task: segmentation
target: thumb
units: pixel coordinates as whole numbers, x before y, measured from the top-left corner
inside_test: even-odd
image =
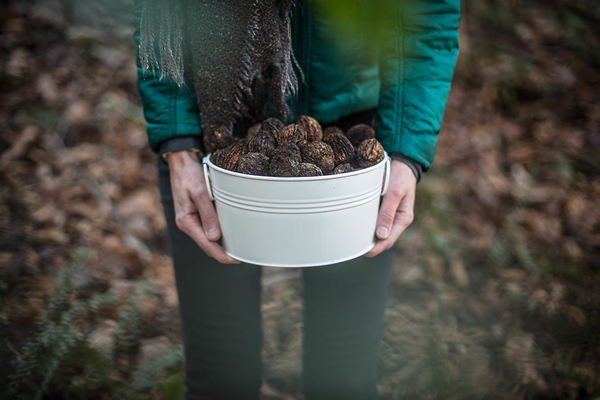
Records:
[[[383,198],[377,221],[376,236],[383,241],[389,237],[396,213],[399,204],[402,196],[394,191],[389,191]]]

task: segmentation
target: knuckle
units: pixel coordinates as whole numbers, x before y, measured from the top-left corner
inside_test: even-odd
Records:
[[[176,225],[180,230],[184,230],[186,226],[186,224],[185,217],[182,215],[177,215],[175,219]]]
[[[393,187],[389,189],[390,194],[395,198],[401,198],[403,194],[403,193],[400,187]]]
[[[203,196],[206,191],[204,186],[200,185],[196,185],[195,187],[190,190],[191,194],[195,197],[199,197]]]

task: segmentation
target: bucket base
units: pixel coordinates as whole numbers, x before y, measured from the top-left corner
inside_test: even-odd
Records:
[[[370,246],[362,251],[350,256],[344,258],[323,263],[306,265],[308,264],[285,265],[258,263],[258,262],[238,257],[234,254],[225,250],[226,254],[233,258],[243,262],[255,265],[270,267],[293,268],[315,267],[335,264],[351,260],[358,257],[362,256],[373,248],[376,242],[373,242]]]

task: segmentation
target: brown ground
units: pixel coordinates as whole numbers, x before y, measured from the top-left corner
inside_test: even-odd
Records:
[[[460,57],[433,168],[419,185],[415,221],[399,241],[381,354],[380,389],[383,399],[597,399],[600,395],[600,273],[600,55],[600,8],[593,1],[467,1],[463,5]],[[175,289],[158,190],[154,155],[148,150],[136,84],[133,43],[127,18],[97,22],[79,8],[47,4],[0,5],[0,333],[0,383],[4,386],[18,359],[27,358],[23,345],[34,338],[35,321],[59,288],[56,275],[81,248],[87,255],[76,259],[72,293],[61,303],[66,310],[76,301],[100,293],[122,293],[121,300],[76,320],[80,345],[116,359],[102,379],[93,380],[91,370],[100,368],[71,349],[51,375],[46,398],[62,398],[66,389],[84,394],[82,398],[112,398],[116,386],[141,363],[181,342]],[[298,270],[264,269],[265,399],[298,399],[301,344],[301,290]],[[161,387],[149,390],[148,398],[176,398],[181,376],[179,362],[168,368]],[[148,281],[157,283],[139,301],[137,323],[127,328],[122,312],[137,289],[147,287]],[[28,379],[39,383],[44,375],[42,350]],[[99,2],[99,13],[122,13],[122,9]],[[129,346],[121,343],[119,328],[131,333]],[[128,356],[111,353],[126,347]]]

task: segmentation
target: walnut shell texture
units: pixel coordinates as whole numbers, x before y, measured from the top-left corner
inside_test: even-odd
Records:
[[[372,166],[380,162],[384,159],[384,151],[383,147],[376,139],[372,138],[363,141],[359,146],[357,150],[357,159],[360,166],[364,168]]]
[[[306,132],[307,136],[307,143],[317,142],[322,140],[323,134],[322,129],[319,123],[314,118],[307,116],[300,116],[296,122],[296,124],[302,126]]]
[[[345,164],[340,164],[335,167],[332,172],[334,174],[340,174],[350,172],[354,171],[353,170],[352,166],[348,163],[343,163]]]
[[[305,147],[301,148],[302,158],[303,162],[314,164],[320,168],[322,172],[326,174],[331,172],[331,171],[335,165],[334,160],[334,152],[328,144],[319,141],[319,142],[308,143]]]
[[[316,165],[311,163],[306,163],[304,162],[300,164],[300,169],[299,176],[307,177],[308,176],[322,176],[323,174],[322,170]]]
[[[290,124],[285,127],[278,133],[277,137],[277,145],[281,146],[287,143],[292,143],[302,147],[307,144],[307,139],[306,130],[299,125],[295,124]]]
[[[271,156],[277,144],[276,140],[274,135],[268,131],[260,131],[259,133],[248,141],[248,152],[258,152],[266,155]]]
[[[240,160],[238,167],[238,172],[246,174],[264,176],[268,176],[270,172],[269,166],[270,162],[269,157],[261,153],[254,152],[245,154]]]
[[[337,133],[333,133],[324,137],[324,142],[331,146],[334,153],[334,161],[335,165],[350,163],[354,156],[354,147],[347,137],[342,134]]]
[[[225,169],[232,171],[237,172],[240,160],[247,152],[247,140],[241,140],[235,142],[228,147],[224,149],[220,149],[216,151],[212,154],[210,160],[216,165]]]
[[[352,144],[357,148],[364,140],[371,139],[375,139],[375,132],[373,128],[365,124],[358,124],[350,128],[346,133],[346,135]]]
[[[279,119],[275,118],[268,118],[262,122],[260,129],[260,131],[271,133],[274,137],[277,137],[278,133],[286,126]]]
[[[326,137],[332,134],[344,134],[342,130],[339,128],[335,126],[330,126],[323,131],[323,136],[322,140],[325,140],[325,136]]]
[[[204,132],[203,137],[203,142],[206,152],[212,153],[219,149],[223,149],[227,147],[234,142],[234,138],[231,132],[227,127],[223,126],[216,126],[212,125],[207,128]]]
[[[276,148],[273,153],[269,167],[272,176],[287,177],[298,176],[300,172],[300,165],[302,161],[299,147],[293,143],[287,143]]]

